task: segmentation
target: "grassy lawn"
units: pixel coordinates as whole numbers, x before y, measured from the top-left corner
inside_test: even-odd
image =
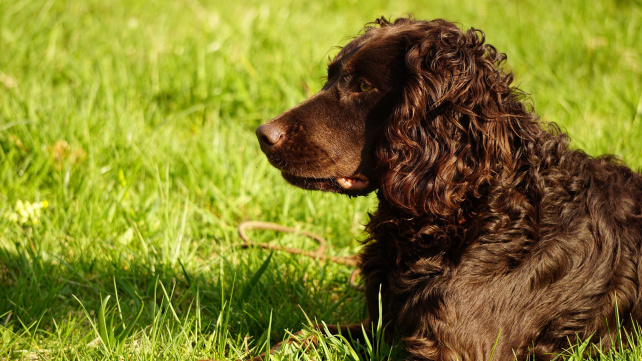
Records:
[[[51,360],[160,360],[235,359],[253,355],[312,322],[353,323],[365,318],[363,295],[349,285],[350,267],[264,250],[240,250],[236,227],[245,220],[271,221],[320,234],[330,240],[329,255],[344,256],[358,252],[368,211],[377,206],[374,197],[356,199],[300,190],[287,185],[261,154],[253,132],[255,127],[306,98],[322,86],[327,60],[367,23],[379,16],[401,16],[410,13],[421,19],[444,18],[484,30],[488,41],[508,55],[508,63],[522,89],[530,93],[542,119],[559,123],[570,135],[575,145],[592,154],[615,153],[635,169],[642,169],[642,4],[639,0],[509,1],[392,1],[196,0],[47,0],[0,0],[0,359]],[[318,350],[309,354],[287,347],[276,359],[386,360],[397,351],[382,345],[367,345],[356,352],[338,338],[322,338]],[[253,239],[301,247],[314,247],[303,237],[253,231]],[[640,360],[641,347],[624,353],[604,355],[604,359]]]

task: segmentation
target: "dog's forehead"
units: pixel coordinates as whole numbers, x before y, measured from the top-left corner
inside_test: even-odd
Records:
[[[371,58],[385,54],[389,56],[391,52],[390,46],[395,47],[394,41],[385,41],[390,40],[391,36],[389,29],[372,28],[362,35],[354,39],[342,48],[331,62],[329,68],[334,70],[343,69],[348,70],[363,58]]]
[[[336,55],[335,59],[344,59],[349,58],[353,55],[358,51],[367,46],[376,43],[375,38],[380,38],[385,34],[384,29],[374,28],[375,29],[370,29],[362,35],[355,38],[343,47],[340,52]]]

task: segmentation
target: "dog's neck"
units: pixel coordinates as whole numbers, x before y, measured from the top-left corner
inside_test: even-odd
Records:
[[[411,216],[396,208],[378,192],[379,204],[376,212],[372,214],[366,229],[373,241],[389,243],[393,243],[406,252],[427,255],[435,255],[442,254],[461,247],[464,240],[464,230],[466,226],[466,219],[459,215],[455,215],[446,218],[428,214],[417,216]]]

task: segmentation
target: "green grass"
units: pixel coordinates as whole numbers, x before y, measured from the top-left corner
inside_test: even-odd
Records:
[[[642,168],[642,7],[638,0],[560,2],[467,0],[456,3],[448,1],[358,1],[311,2],[286,0],[210,1],[106,1],[0,0],[0,359],[53,360],[83,359],[186,360],[209,358],[228,360],[255,354],[312,322],[340,323],[357,322],[365,316],[363,296],[348,285],[349,267],[261,250],[240,250],[235,227],[244,220],[272,221],[318,233],[331,240],[329,254],[348,255],[358,252],[368,211],[377,206],[373,197],[354,199],[299,190],[286,184],[260,153],[253,128],[319,90],[328,58],[366,23],[381,15],[400,16],[409,13],[424,19],[442,17],[485,30],[488,41],[505,53],[522,89],[532,94],[536,109],[544,120],[557,122],[571,134],[574,144],[592,154],[616,153],[635,169]],[[367,345],[355,353],[341,338],[322,338],[318,348],[309,355],[295,347],[286,347],[277,359],[386,359],[396,352],[381,345]],[[256,240],[308,246],[304,239],[267,232],[252,232]],[[602,358],[639,360],[642,350],[636,349]]]

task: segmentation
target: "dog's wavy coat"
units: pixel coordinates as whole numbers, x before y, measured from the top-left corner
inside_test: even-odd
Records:
[[[538,360],[549,359],[579,338],[610,346],[615,339],[616,309],[625,330],[641,319],[642,177],[609,156],[594,158],[569,147],[569,139],[554,125],[541,125],[521,91],[511,85],[513,76],[500,68],[506,56],[484,42],[483,32],[473,29],[465,31],[442,19],[428,22],[402,18],[392,23],[381,17],[362,34],[343,48],[329,66],[327,83],[316,95],[256,129],[261,148],[287,181],[300,187],[361,196],[375,190],[381,203],[366,227],[370,236],[360,257],[370,321],[378,318],[378,293],[381,288],[384,322],[398,334],[414,360],[488,360],[497,340],[494,360],[521,359],[534,354]]]

